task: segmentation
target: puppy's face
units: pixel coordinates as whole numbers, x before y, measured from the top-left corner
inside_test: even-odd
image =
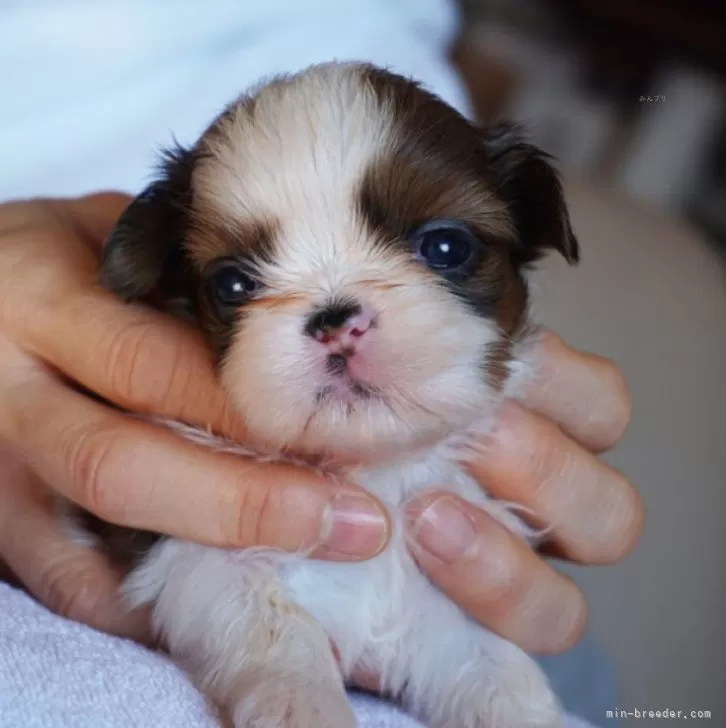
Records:
[[[557,177],[541,153],[523,142],[511,126],[480,131],[435,97],[405,79],[365,65],[329,64],[274,82],[235,103],[217,119],[193,149],[169,155],[162,177],[128,208],[107,246],[103,273],[106,284],[127,298],[143,297],[154,290],[168,301],[182,302],[206,332],[218,358],[221,380],[254,434],[271,446],[305,455],[357,458],[425,445],[473,422],[492,406],[506,378],[511,346],[524,326],[527,290],[520,270],[551,246],[575,262],[577,253]]]

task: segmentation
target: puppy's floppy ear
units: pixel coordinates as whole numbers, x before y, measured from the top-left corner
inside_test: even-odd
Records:
[[[150,185],[136,197],[122,215],[107,241],[103,253],[100,276],[101,284],[127,300],[142,298],[160,285],[164,277],[178,268],[182,254],[182,241],[187,224],[192,193],[191,182],[194,160],[193,152],[178,148],[164,153],[160,179]]]
[[[510,208],[518,234],[517,259],[524,264],[538,260],[548,248],[558,250],[570,264],[575,265],[579,260],[579,246],[571,227],[570,219],[558,173],[550,163],[551,156],[527,142],[520,128],[514,124],[500,123],[483,131],[489,166],[493,168],[500,191]]]

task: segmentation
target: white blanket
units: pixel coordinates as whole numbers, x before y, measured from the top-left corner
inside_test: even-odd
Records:
[[[168,660],[131,642],[108,636],[56,616],[19,591],[0,583],[0,728],[219,728],[219,724],[201,694],[196,691],[188,677]],[[419,724],[387,704],[366,696],[351,695],[361,728],[422,728]],[[587,724],[570,718],[566,728],[588,728]]]

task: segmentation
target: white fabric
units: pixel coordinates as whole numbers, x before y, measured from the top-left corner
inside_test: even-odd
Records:
[[[0,583],[0,727],[5,728],[220,728],[213,713],[184,673],[162,656],[130,642],[105,635],[52,614],[23,593]],[[353,695],[351,699],[355,706],[360,728],[421,728],[419,723],[390,706],[367,696]],[[565,728],[593,728],[570,717]]]
[[[298,70],[314,63],[334,59],[371,61],[417,78],[465,112],[469,109],[467,98],[455,73],[446,61],[445,50],[457,33],[458,17],[452,0],[103,0],[1,0],[0,5],[0,200],[27,196],[76,194],[108,187],[137,192],[148,179],[158,149],[176,136],[182,143],[192,142],[229,101],[267,75]]]

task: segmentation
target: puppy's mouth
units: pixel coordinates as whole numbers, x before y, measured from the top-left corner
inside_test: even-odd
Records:
[[[352,350],[348,351],[343,350],[328,355],[325,361],[325,367],[324,382],[316,393],[317,404],[328,404],[341,403],[351,407],[374,398],[381,398],[382,394],[380,388],[373,385],[366,381],[370,375],[370,362],[366,363],[361,357]]]
[[[322,386],[316,393],[316,401],[318,405],[338,403],[345,404],[350,407],[376,398],[381,398],[381,391],[366,383],[355,380],[346,374],[341,374],[331,381]]]

